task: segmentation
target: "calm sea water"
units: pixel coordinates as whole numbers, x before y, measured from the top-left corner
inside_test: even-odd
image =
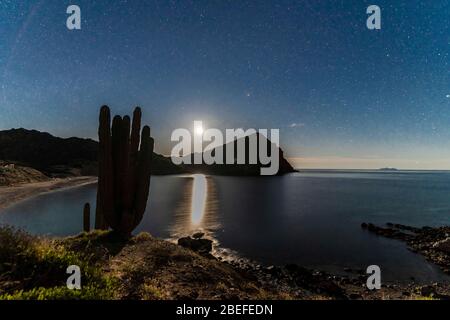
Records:
[[[380,265],[384,280],[408,280],[413,276],[418,282],[450,280],[422,257],[407,250],[403,243],[369,234],[360,228],[361,221],[381,224],[391,222],[417,226],[429,226],[450,225],[450,172],[312,172],[293,173],[282,177],[224,177],[196,175],[192,176],[160,176],[152,177],[149,203],[145,217],[136,231],[147,231],[158,237],[173,239],[201,230],[214,239],[221,253],[233,252],[267,265],[274,264],[296,263],[308,267],[337,272],[342,271],[345,267],[364,269],[370,264]],[[22,202],[0,213],[0,222],[17,226],[36,234],[69,235],[78,233],[82,228],[82,206],[87,201],[95,208],[96,184],[86,186],[45,194]]]

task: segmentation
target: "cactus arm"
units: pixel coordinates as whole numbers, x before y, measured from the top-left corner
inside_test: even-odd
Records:
[[[141,142],[141,148],[139,154],[139,159],[136,186],[135,206],[134,210],[135,214],[135,219],[134,224],[137,226],[141,221],[145,211],[147,203],[149,192],[152,160],[152,156],[154,147],[154,140],[150,136],[150,128],[147,126],[145,126],[142,131]]]
[[[105,212],[110,212],[113,207],[113,188],[112,167],[111,148],[110,111],[108,106],[102,106],[100,111],[98,135],[99,137],[99,150],[98,163],[99,167],[97,201],[95,223],[95,229],[107,229],[108,225],[105,219]]]

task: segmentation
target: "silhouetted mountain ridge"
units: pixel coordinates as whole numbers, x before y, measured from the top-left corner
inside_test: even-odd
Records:
[[[53,176],[64,175],[97,175],[98,142],[91,139],[86,139],[74,137],[66,138],[55,137],[49,133],[20,128],[0,131],[0,160],[5,160],[21,164],[25,166],[31,167]],[[154,165],[153,174],[167,174],[182,173],[183,169],[173,164],[170,159],[158,154],[154,153],[153,161]]]
[[[279,166],[277,175],[282,175],[287,173],[296,172],[296,171],[284,156],[284,152],[279,146],[275,146],[269,139],[257,132],[257,133],[252,134],[222,145],[213,149],[211,153],[214,156],[217,151],[223,154],[223,163],[226,163],[226,150],[229,148],[234,148],[235,162],[238,148],[238,143],[243,140],[245,153],[245,164],[183,164],[187,171],[219,175],[251,176],[257,176],[261,175],[261,168],[270,166],[268,165],[263,165],[258,158],[256,164],[250,164],[250,157],[249,152],[251,139],[257,142],[256,149],[257,154],[259,155],[260,141],[267,144],[268,155],[270,155],[271,145],[278,149],[278,158]],[[194,163],[195,154],[194,153],[184,157],[184,159],[190,158],[190,162]]]
[[[20,128],[0,131],[0,159],[39,170],[50,176],[85,175],[97,175],[98,142],[91,139],[74,137],[66,138],[56,137],[49,133]],[[260,175],[261,164],[246,164],[224,165],[218,164],[208,165],[204,164],[196,165],[174,165],[170,158],[154,153],[153,158],[153,174],[160,175],[200,172],[206,174],[229,175]],[[280,147],[279,159],[280,167],[278,175],[295,171],[284,157]],[[248,155],[248,136],[241,139],[246,139],[246,152]],[[227,145],[218,148],[226,149]]]

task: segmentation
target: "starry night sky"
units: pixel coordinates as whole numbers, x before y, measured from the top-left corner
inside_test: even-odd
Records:
[[[172,129],[182,127],[191,128],[194,120],[203,120],[205,128],[280,128],[281,146],[297,167],[322,168],[376,168],[388,166],[412,169],[450,169],[450,0],[332,1],[230,1],[220,0],[198,1],[116,1],[48,0],[34,1],[0,0],[0,129],[23,127],[46,131],[59,136],[96,137],[98,108],[107,103],[115,113],[130,113],[135,105],[143,106],[144,122],[151,125],[158,153],[170,154]],[[380,5],[382,12],[382,29],[374,32],[366,28],[366,8],[371,4]],[[82,17],[82,30],[70,31],[66,28],[66,7],[71,4],[80,5]]]

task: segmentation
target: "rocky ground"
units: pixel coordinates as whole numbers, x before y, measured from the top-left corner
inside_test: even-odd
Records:
[[[39,171],[32,168],[21,166],[16,164],[3,161],[0,160],[0,186],[10,186],[28,183],[37,182],[41,182],[46,181],[51,179]]]
[[[294,264],[282,266],[270,266],[266,267],[246,259],[233,259],[224,263],[230,264],[235,268],[249,274],[255,280],[264,287],[281,292],[292,299],[368,299],[372,300],[387,299],[450,299],[450,283],[432,283],[420,286],[411,281],[411,283],[385,283],[380,290],[369,290],[366,285],[367,275],[365,270],[354,270],[347,268],[343,270],[347,275],[334,275],[318,270],[310,270]],[[213,259],[221,259],[221,257],[215,258],[211,254],[212,241],[202,238],[205,234],[197,233],[189,237],[185,237],[178,240],[178,244],[197,252],[201,255]],[[427,236],[420,241],[416,238],[416,243],[424,243],[426,238],[431,244],[432,250],[440,250],[442,241],[446,234],[446,228],[437,228],[436,230],[425,228]],[[448,258],[448,252],[440,252],[429,255],[437,259],[443,268],[448,268],[449,264],[445,264]]]
[[[273,266],[264,267],[256,263],[241,259],[226,261],[212,254],[212,242],[199,233],[178,240],[178,244],[155,238],[146,233],[142,233],[128,240],[117,239],[112,232],[96,231],[62,239],[37,238],[11,228],[0,228],[0,299],[151,299],[306,299],[310,300],[351,299],[450,299],[450,285],[446,283],[438,283],[421,286],[413,284],[384,284],[380,290],[369,290],[365,287],[367,276],[363,270],[346,270],[349,276],[338,276],[315,270],[309,270],[297,265]],[[82,290],[69,290],[65,287],[66,275],[65,268],[71,264],[79,265],[83,271]]]

